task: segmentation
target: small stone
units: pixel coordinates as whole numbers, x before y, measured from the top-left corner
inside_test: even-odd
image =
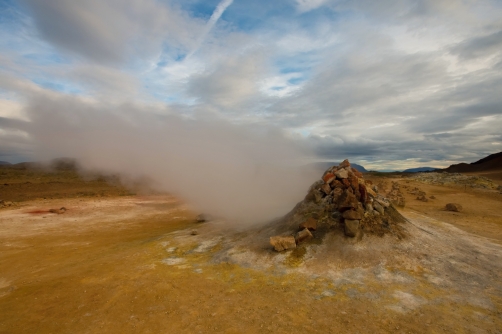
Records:
[[[4,203],[4,207],[5,206],[9,207],[13,205],[13,202],[9,201],[5,201]]]
[[[357,220],[345,219],[345,235],[350,237],[354,237],[358,234],[359,230],[360,220]]]
[[[420,195],[419,197],[418,195],[416,199],[424,202],[428,202],[428,199],[424,196],[426,195]]]
[[[331,173],[326,173],[323,177],[323,181],[327,184],[331,183],[334,179],[335,181],[335,175]]]
[[[350,161],[349,163],[348,159],[346,159],[341,163],[340,163],[339,167],[341,168],[350,167]]]
[[[279,252],[284,250],[296,248],[296,242],[294,237],[292,236],[273,236],[275,237],[270,237],[270,243],[274,248],[275,250]]]
[[[196,221],[200,223],[205,222],[209,219],[208,218],[207,216],[203,214],[200,214],[196,217]]]
[[[343,216],[344,219],[353,220],[358,220],[362,219],[362,217],[360,213],[356,211],[352,210],[346,210],[348,211],[344,211],[342,216]]]
[[[189,234],[194,235],[198,235],[198,231],[194,229],[190,231],[192,232]]]
[[[459,212],[463,210],[463,208],[460,204],[456,203],[449,203],[447,204],[446,205],[446,210],[449,211]]]
[[[345,169],[341,169],[335,172],[335,176],[340,179],[347,179],[348,177],[348,171]]]
[[[296,236],[295,237],[296,244],[298,244],[313,237],[313,236],[309,230],[309,229],[306,228],[301,231],[297,232]]]
[[[433,195],[432,195],[428,198],[432,199],[436,199],[437,198]]]
[[[312,231],[315,231],[317,227],[317,221],[313,218],[311,217],[299,225],[299,230],[302,230],[306,228]]]

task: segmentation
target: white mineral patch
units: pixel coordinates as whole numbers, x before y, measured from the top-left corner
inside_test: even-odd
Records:
[[[162,263],[169,265],[177,265],[182,263],[186,261],[184,260],[186,259],[173,257],[171,258],[167,258],[162,260]]]

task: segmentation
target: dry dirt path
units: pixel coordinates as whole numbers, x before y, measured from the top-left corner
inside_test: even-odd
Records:
[[[0,333],[301,333],[502,333],[502,247],[486,238],[473,235],[419,212],[409,210],[402,212],[411,221],[405,226],[411,237],[401,241],[385,238],[364,237],[361,242],[354,244],[335,234],[328,235],[322,243],[306,245],[301,253],[275,253],[269,249],[266,230],[255,229],[236,231],[220,220],[204,224],[194,224],[194,214],[184,205],[171,196],[125,197],[101,199],[79,199],[26,202],[23,207],[0,210]],[[63,215],[27,213],[66,206],[68,211]],[[199,235],[191,235],[191,229],[196,229]]]

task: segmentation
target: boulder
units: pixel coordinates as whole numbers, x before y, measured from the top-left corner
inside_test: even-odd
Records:
[[[345,235],[351,237],[355,237],[358,233],[359,232],[360,220],[356,220],[346,219],[345,222]]]
[[[459,212],[463,210],[463,208],[460,204],[456,203],[449,203],[447,204],[446,205],[446,210],[449,211]]]
[[[314,218],[310,217],[310,218],[303,222],[299,225],[299,230],[308,229],[312,231],[315,231],[317,227],[317,222]]]
[[[313,237],[313,236],[309,230],[309,229],[306,228],[298,232],[297,233],[295,237],[296,244],[298,244]]]
[[[346,210],[348,211],[344,211],[342,217],[347,220],[358,220],[362,219],[362,215],[357,211],[353,210]]]
[[[274,248],[275,250],[279,252],[284,250],[296,248],[296,244],[295,237],[291,236],[272,236],[274,237],[270,237],[270,243]]]

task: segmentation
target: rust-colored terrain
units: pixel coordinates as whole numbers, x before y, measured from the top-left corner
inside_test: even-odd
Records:
[[[285,333],[501,333],[502,326],[502,195],[494,190],[428,184],[397,175],[393,177],[369,176],[373,183],[390,188],[392,181],[399,183],[407,205],[399,211],[409,220],[405,227],[410,236],[402,241],[392,237],[365,236],[357,242],[330,232],[321,240],[314,240],[292,251],[277,253],[268,245],[268,234],[255,226],[235,228],[232,223],[218,220],[202,223],[195,223],[196,212],[173,196],[145,194],[137,195],[116,183],[102,178],[83,179],[72,169],[49,172],[37,169],[1,167],[1,200],[15,203],[0,210],[0,333]],[[434,198],[426,202],[418,200],[408,190],[417,187]],[[448,212],[443,209],[448,201],[462,204],[463,212]],[[47,212],[62,207],[68,210],[60,214]]]

